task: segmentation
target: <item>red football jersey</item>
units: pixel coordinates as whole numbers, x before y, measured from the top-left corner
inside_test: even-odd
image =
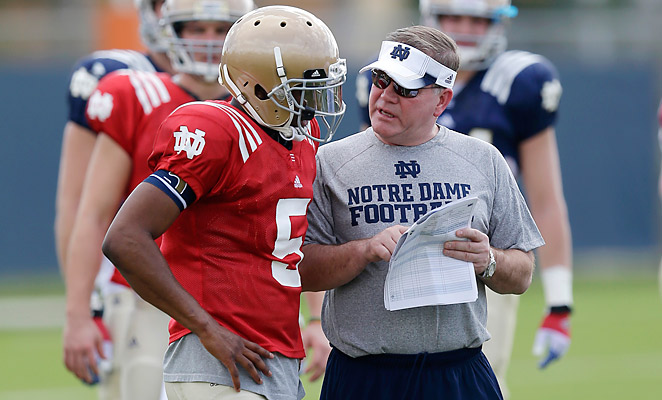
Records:
[[[302,358],[304,353],[298,321],[301,286],[297,267],[302,258],[301,248],[307,225],[306,213],[313,194],[312,187],[316,172],[315,156],[318,144],[310,139],[292,143],[292,151],[278,143],[242,111],[223,101],[207,101],[186,104],[171,114],[160,128],[149,163],[154,170],[165,170],[176,174],[192,188],[196,195],[196,201],[185,209],[162,237],[161,249],[178,281],[221,325],[244,338],[257,343],[266,349],[294,358]],[[169,328],[171,342],[191,332],[175,321],[171,321]],[[319,127],[316,121],[310,121],[309,132],[319,138]]]
[[[89,100],[86,114],[91,128],[96,132],[108,135],[128,153],[132,160],[131,176],[125,190],[125,197],[152,172],[146,163],[151,153],[155,136],[162,121],[177,107],[195,99],[172,81],[171,77],[165,73],[154,73],[131,70],[119,70],[103,78]],[[111,281],[128,286],[126,281],[116,269]]]

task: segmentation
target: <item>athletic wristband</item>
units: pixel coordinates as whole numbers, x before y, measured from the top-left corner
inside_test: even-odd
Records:
[[[311,322],[320,321],[321,323],[321,317],[309,317],[308,320],[307,324],[310,324]]]
[[[554,306],[550,307],[549,313],[552,314],[570,314],[572,313],[572,309],[571,307],[566,305],[567,306]]]
[[[546,303],[548,307],[558,307],[565,306],[569,307],[573,304],[572,285],[572,271],[567,267],[560,265],[556,265],[541,270],[541,277],[544,293]]]

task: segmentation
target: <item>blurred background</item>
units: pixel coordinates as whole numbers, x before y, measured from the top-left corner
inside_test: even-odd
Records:
[[[510,28],[509,47],[543,54],[557,66],[564,89],[556,132],[573,235],[576,276],[585,278],[575,291],[578,314],[579,327],[591,306],[590,290],[598,279],[606,275],[620,277],[639,275],[649,284],[634,284],[630,293],[642,293],[642,303],[653,306],[652,315],[662,315],[655,280],[662,250],[660,200],[657,187],[660,167],[656,112],[662,93],[662,0],[513,0],[520,12]],[[41,325],[59,328],[63,315],[62,288],[55,256],[53,231],[54,202],[62,132],[66,119],[65,101],[71,68],[77,59],[97,49],[122,48],[143,49],[137,33],[138,19],[132,0],[0,0],[0,117],[3,127],[0,163],[4,192],[0,197],[0,301],[0,332],[15,328],[26,337],[18,323],[41,309],[29,326]],[[285,4],[307,8],[327,23],[336,36],[342,57],[346,57],[350,75],[343,92],[348,108],[337,138],[357,132],[358,128],[354,79],[358,70],[374,58],[386,33],[400,27],[419,23],[417,0],[307,0],[272,2],[255,0],[258,5]],[[592,353],[593,333],[582,338],[580,329],[574,347],[577,370],[588,371],[583,357],[593,357],[595,368],[601,368],[600,349]],[[13,295],[22,295],[21,286],[33,284],[32,294],[53,294],[48,299],[56,308],[44,313],[43,303],[13,302]],[[515,350],[513,367],[520,375],[534,367],[530,357],[530,338]],[[628,298],[610,304],[601,299],[594,307],[617,316],[629,315]],[[658,343],[662,328],[627,335],[626,342],[642,344]],[[541,315],[540,287],[532,286],[536,302],[525,306],[537,320]],[[651,382],[659,382],[662,372],[658,357],[649,360],[657,367],[646,369]],[[54,364],[60,363],[61,351],[56,337],[50,349]],[[13,344],[0,335],[0,355]],[[619,321],[603,326],[590,321],[597,329],[610,330]],[[647,346],[627,354],[650,354]],[[601,286],[604,293],[616,292],[617,286]],[[632,358],[633,365],[640,365],[641,358]],[[0,388],[5,377],[0,369]],[[73,380],[62,368],[61,375]],[[662,356],[659,344],[653,347]],[[623,360],[623,353],[612,359]],[[610,379],[599,378],[603,385]],[[633,375],[642,376],[635,368]]]
[[[637,268],[655,268],[660,250],[660,203],[656,188],[659,170],[656,113],[662,90],[662,1],[655,0],[514,0],[521,13],[513,21],[509,36],[509,47],[544,54],[558,67],[564,89],[557,128],[558,141],[576,256],[650,257],[650,262],[637,263]],[[4,126],[3,155],[0,159],[4,190],[0,214],[0,278],[28,274],[57,274],[53,235],[54,201],[61,136],[65,120],[65,96],[72,65],[80,57],[96,49],[119,48],[142,48],[137,33],[137,17],[132,0],[0,0],[0,116]],[[343,57],[347,58],[350,76],[343,92],[348,109],[341,126],[339,137],[356,132],[359,124],[353,85],[356,72],[376,55],[384,35],[397,27],[418,23],[417,0],[301,0],[279,2],[311,10],[328,24],[336,36]],[[260,6],[277,2],[255,1]]]

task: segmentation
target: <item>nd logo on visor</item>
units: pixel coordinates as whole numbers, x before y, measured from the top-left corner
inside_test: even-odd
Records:
[[[392,52],[390,54],[392,59],[399,58],[401,62],[402,61],[403,61],[409,57],[410,53],[410,47],[404,47],[403,49],[402,45],[398,44],[398,45],[394,47]]]

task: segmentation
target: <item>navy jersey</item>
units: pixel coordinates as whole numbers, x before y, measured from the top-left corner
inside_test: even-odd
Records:
[[[115,49],[94,52],[78,61],[74,66],[70,81],[67,98],[68,110],[68,120],[90,129],[85,113],[89,97],[94,91],[100,79],[111,72],[120,69],[128,69],[153,72],[162,72],[154,63],[148,55],[136,51]]]
[[[562,89],[556,69],[547,59],[539,55],[522,51],[509,51],[502,54],[485,70],[477,72],[463,88],[456,83],[453,99],[438,121],[442,125],[459,132],[480,138],[495,145],[505,157],[513,172],[517,177],[519,169],[518,147],[521,143],[555,123]],[[357,95],[362,87],[365,94],[370,82],[370,70],[357,79]],[[362,122],[369,124],[367,105],[367,94],[357,96],[362,108]]]

